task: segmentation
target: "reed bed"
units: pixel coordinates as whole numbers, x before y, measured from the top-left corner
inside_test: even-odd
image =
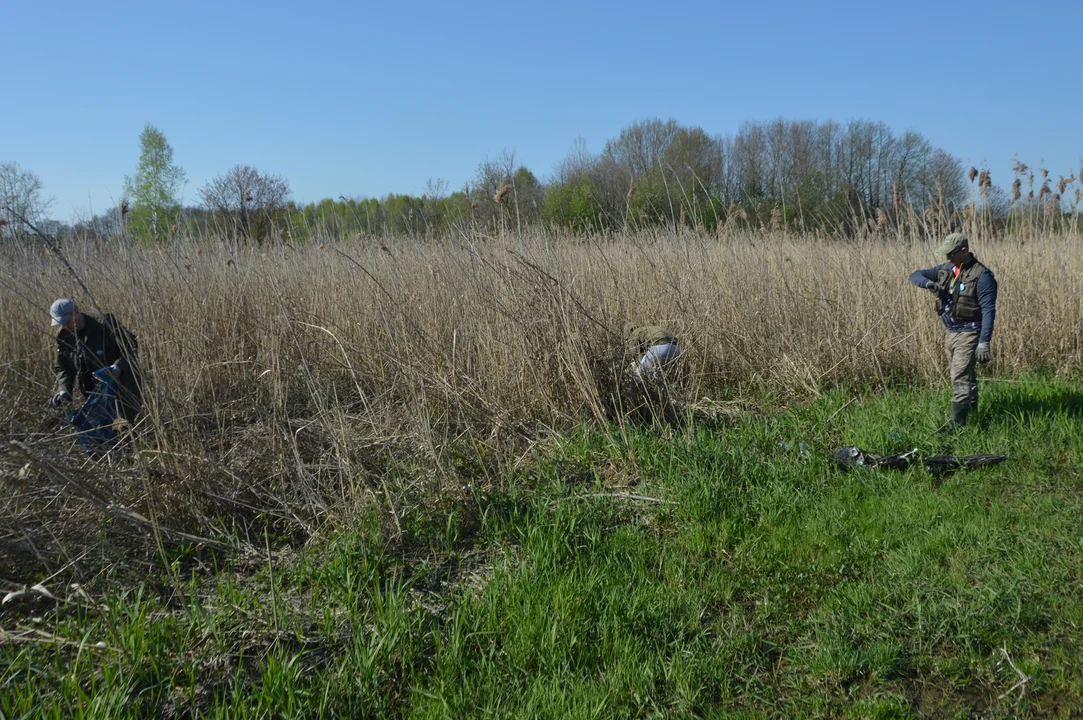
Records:
[[[418,238],[326,238],[319,244],[245,247],[225,238],[180,237],[154,246],[90,240],[0,249],[0,392],[6,412],[0,471],[9,490],[0,504],[7,530],[0,548],[21,566],[50,568],[73,563],[72,538],[95,538],[94,554],[110,558],[118,536],[140,538],[160,551],[163,541],[245,542],[258,521],[284,536],[317,533],[325,520],[347,517],[359,505],[379,504],[390,526],[398,525],[404,505],[432,503],[470,483],[497,482],[493,468],[540,437],[588,419],[606,420],[624,322],[664,324],[678,334],[685,349],[685,372],[679,393],[689,408],[769,396],[795,402],[835,385],[943,384],[942,330],[928,294],[906,282],[912,269],[934,265],[938,237],[879,235],[847,240],[779,231],[705,233],[646,231],[580,238],[533,229],[523,236]],[[62,295],[115,314],[138,336],[147,383],[145,414],[124,462],[105,465],[84,459],[58,411],[46,406],[52,386],[48,304]],[[1000,288],[992,374],[1043,368],[1073,374],[1083,359],[1083,259],[1077,234],[1029,230],[1002,237],[975,237],[972,250],[997,274]]]

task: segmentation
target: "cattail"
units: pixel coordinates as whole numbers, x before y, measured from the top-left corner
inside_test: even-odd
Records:
[[[979,174],[979,171],[973,166],[971,166],[967,174],[969,179],[972,184],[975,179]]]
[[[979,187],[983,189],[988,189],[992,184],[990,171],[984,168],[980,173],[979,180]]]
[[[412,222],[414,218],[414,210],[411,206],[408,211],[408,221]]]
[[[1020,178],[1017,177],[1013,182],[1011,186],[1012,191],[1011,198],[1012,203],[1018,201],[1021,197],[1021,187],[1022,183]]]
[[[1081,195],[1081,191],[1078,187],[1075,191],[1074,198],[1075,202],[1077,205],[1080,203]]]
[[[1049,188],[1048,184],[1043,183],[1039,191],[1038,197],[1039,201],[1047,194],[1051,192],[1050,188]]]
[[[882,208],[877,208],[877,224],[879,228],[885,228],[888,224],[888,217],[886,213]]]
[[[630,186],[626,195],[626,200],[631,200],[635,193],[635,186],[633,181]]]
[[[683,227],[686,222],[686,213],[685,208],[682,207],[680,211],[679,221],[679,225]]]
[[[1060,195],[1064,194],[1066,188],[1070,181],[1062,176],[1060,176],[1058,183],[1058,191]]]
[[[502,183],[493,197],[494,201],[499,204],[503,204],[505,200],[505,197],[512,187],[506,182],[502,182]]]
[[[251,187],[245,190],[243,200],[245,202],[251,202],[253,198]]]
[[[1038,168],[1041,173],[1044,179],[1048,178],[1049,171],[1045,168]]]
[[[776,207],[777,208],[772,209],[770,221],[770,229],[776,231],[780,229],[782,224],[782,213],[780,209]]]
[[[120,207],[120,211],[123,217],[129,212],[129,201],[125,196],[122,200]]]

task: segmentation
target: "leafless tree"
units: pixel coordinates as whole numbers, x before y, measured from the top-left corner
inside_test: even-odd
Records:
[[[256,239],[260,244],[268,236],[276,216],[284,207],[290,194],[289,183],[281,177],[265,173],[246,165],[237,165],[224,174],[216,176],[202,187],[199,192],[202,203],[209,210],[227,219],[240,237]]]
[[[533,174],[518,162],[514,150],[505,149],[496,160],[487,159],[479,164],[475,177],[470,187],[470,199],[475,221],[483,225],[509,223],[517,227],[536,206],[540,207],[541,188]],[[516,186],[517,181],[522,183],[522,188]],[[520,192],[526,194],[522,198]]]
[[[0,239],[11,240],[25,237],[29,230],[26,221],[37,225],[43,221],[51,203],[51,199],[44,198],[42,194],[42,183],[35,173],[21,168],[16,162],[2,162],[0,166]]]
[[[598,163],[598,159],[589,152],[585,138],[578,136],[573,142],[572,147],[564,159],[557,163],[553,170],[551,182],[562,184],[573,184],[583,175],[590,172],[594,166]]]
[[[656,118],[635,123],[621,130],[620,136],[616,139],[608,141],[602,155],[609,157],[618,164],[627,166],[634,177],[646,175],[662,164],[667,149],[680,129],[680,125],[674,120],[662,121]]]

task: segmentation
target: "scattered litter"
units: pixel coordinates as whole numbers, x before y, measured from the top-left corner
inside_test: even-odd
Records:
[[[795,450],[804,457],[810,454],[810,447],[807,442],[803,441],[798,442],[796,445],[791,441],[780,440],[776,442],[776,447],[783,451],[790,452]]]
[[[883,456],[877,453],[864,451],[856,446],[846,446],[832,451],[832,455],[838,465],[846,470],[855,467],[884,467],[892,469],[905,469],[914,463],[917,459],[918,449],[916,448],[902,454],[887,456]]]
[[[48,590],[40,583],[26,589],[20,590],[7,593],[0,603],[0,605],[5,606],[12,604],[31,602],[36,602],[43,599],[51,601],[55,603],[60,601]]]
[[[958,457],[941,455],[925,458],[924,469],[929,472],[935,474],[944,473],[963,468],[969,469],[996,464],[1008,459],[1008,455],[998,454],[975,454]]]
[[[883,456],[877,453],[865,451],[856,446],[845,446],[832,451],[832,456],[840,468],[847,469],[858,467],[885,468],[901,470],[909,467],[919,460],[919,450],[915,448],[899,455]],[[975,454],[963,456],[936,455],[924,458],[922,466],[929,473],[940,474],[960,469],[971,469],[1000,463],[1008,459],[1008,455],[998,454]]]

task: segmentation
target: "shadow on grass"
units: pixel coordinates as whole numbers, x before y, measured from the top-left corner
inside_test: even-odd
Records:
[[[1065,415],[1070,418],[1083,418],[1083,391],[1058,385],[1032,385],[1029,384],[1003,389],[982,398],[982,413],[989,420],[1011,416],[1048,415]]]

